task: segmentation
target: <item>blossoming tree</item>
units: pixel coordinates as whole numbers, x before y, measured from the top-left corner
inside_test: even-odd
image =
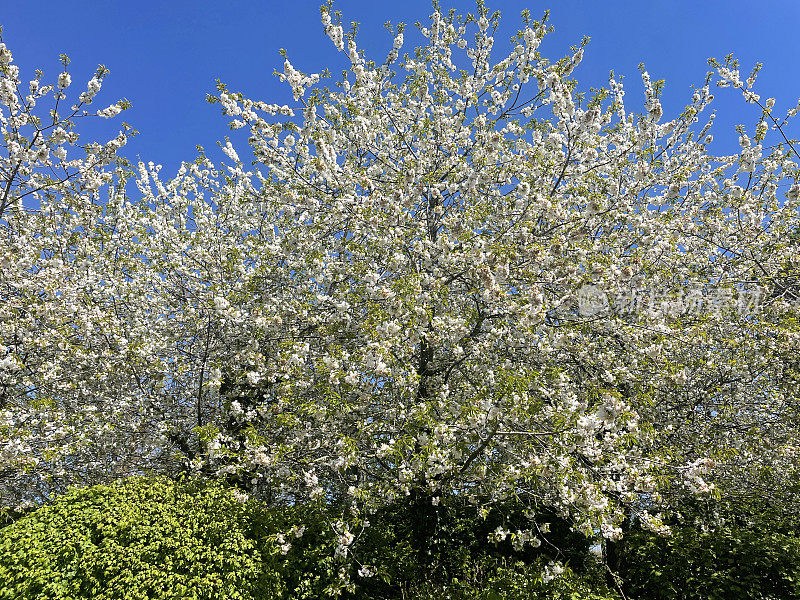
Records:
[[[33,102],[55,91],[57,104],[70,77],[61,74],[57,90],[32,84],[25,99],[8,50],[2,49],[2,299],[0,329],[3,501],[14,503],[73,481],[89,481],[150,469],[224,476],[271,501],[336,498],[356,523],[381,504],[405,497],[432,505],[454,495],[487,505],[513,496],[571,518],[585,533],[615,539],[629,516],[662,530],[660,515],[682,493],[712,493],[717,485],[748,485],[746,469],[766,468],[788,479],[796,450],[797,312],[786,293],[798,252],[798,155],[785,133],[797,107],[781,119],[753,92],[755,74],[741,82],[735,62],[714,63],[720,84],[737,88],[763,111],[751,135],[740,129],[740,153],[716,157],[708,152],[713,116],[697,127],[712,98],[710,73],[681,114],[665,122],[660,101],[662,86],[643,71],[644,113],[626,112],[622,84],[612,74],[608,87],[589,98],[570,78],[586,44],[551,64],[537,51],[547,26],[525,14],[509,55],[494,63],[490,58],[498,19],[479,4],[477,16],[444,15],[436,8],[419,49],[401,58],[405,29],[395,28],[393,48],[381,63],[367,60],[330,6],[322,6],[322,26],[349,67],[332,91],[285,59],[281,77],[293,90],[294,106],[252,101],[220,84],[216,97],[234,130],[247,129],[253,164],[247,167],[230,140],[222,146],[230,164],[217,167],[204,155],[164,180],[155,165],[140,164],[136,174],[114,156],[125,137],[87,147],[86,157],[67,162],[64,145],[78,139],[63,115],[43,123],[32,117]],[[533,515],[530,530],[512,534],[518,543],[539,543],[542,533]],[[73,110],[90,102],[105,72],[101,69]],[[355,536],[340,522],[342,555]],[[41,203],[34,211],[23,206],[26,193]],[[108,117],[124,104],[99,112]]]

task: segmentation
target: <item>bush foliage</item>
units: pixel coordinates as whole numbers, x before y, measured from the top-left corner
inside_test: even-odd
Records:
[[[699,506],[684,511],[684,521],[671,524],[672,534],[666,537],[635,529],[626,534],[619,549],[618,571],[625,583],[624,588],[628,597],[652,600],[724,600],[730,598],[745,598],[755,600],[788,600],[800,598],[800,532],[797,517],[761,500],[729,501],[713,506],[713,515]],[[695,519],[709,524],[698,526]]]
[[[202,597],[211,598],[248,599],[255,593],[268,598],[279,587],[274,572],[266,568],[264,558],[252,537],[253,523],[248,510],[219,485],[176,485],[169,481],[134,478],[108,486],[102,485],[70,492],[2,530],[0,536],[0,599],[53,599],[92,598],[97,600],[123,598],[130,600]]]
[[[73,490],[0,530],[0,599],[65,599],[214,598],[313,599],[336,595],[343,563],[334,556],[335,539],[329,524],[337,513],[335,508],[308,505],[265,508],[254,501],[242,503],[224,485],[196,482],[176,483],[166,479],[131,478],[112,485]],[[456,598],[460,599],[529,598],[611,598],[610,593],[591,592],[590,576],[577,559],[578,573],[568,569],[563,577],[547,583],[541,581],[541,568],[549,558],[546,552],[514,553],[508,542],[493,544],[487,541],[488,532],[498,524],[496,513],[480,520],[472,507],[455,504],[426,512],[411,502],[374,514],[372,524],[360,535],[355,565],[381,565],[373,578],[351,573],[352,586],[341,597],[362,600],[401,598]],[[578,538],[563,537],[572,540],[576,558],[580,549]]]
[[[623,597],[605,582],[604,564],[587,557],[588,542],[553,515],[538,514],[539,522],[550,522],[550,544],[514,550],[509,540],[491,543],[489,534],[499,525],[513,531],[516,518],[523,519],[522,508],[512,504],[481,516],[473,505],[452,500],[433,506],[423,498],[412,498],[370,515],[370,525],[358,534],[351,562],[335,557],[336,536],[330,525],[341,514],[341,507],[317,505],[267,506],[243,498],[222,484],[196,481],[178,483],[162,478],[132,478],[112,484],[71,491],[31,513],[8,513],[0,534],[0,600],[133,599],[313,599],[338,596],[350,600],[618,600]],[[673,536],[663,537],[632,528],[615,548],[616,566],[627,598],[645,600],[688,600],[738,598],[769,600],[800,598],[800,546],[796,518],[754,503],[745,506],[728,503],[714,508],[716,524],[706,530],[696,526],[693,519],[714,522],[706,509],[695,506],[683,511],[684,521],[672,523]],[[544,582],[543,569],[555,560],[567,565],[562,576]],[[342,590],[342,576],[352,584]]]

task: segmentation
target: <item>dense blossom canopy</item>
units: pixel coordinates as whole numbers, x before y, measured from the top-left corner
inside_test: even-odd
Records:
[[[642,70],[645,93],[643,114],[625,111],[623,85],[614,77],[592,97],[579,93],[571,75],[585,47],[554,63],[537,52],[547,24],[524,17],[507,58],[490,61],[498,19],[481,6],[475,17],[433,12],[421,47],[403,57],[404,27],[393,29],[393,48],[383,62],[368,61],[328,5],[321,8],[324,29],[349,66],[333,90],[320,85],[323,75],[301,73],[286,57],[280,76],[294,92],[292,107],[253,101],[221,84],[215,97],[234,130],[247,129],[253,166],[245,167],[244,150],[225,140],[226,165],[217,165],[204,155],[166,179],[152,163],[133,169],[118,154],[126,132],[104,144],[81,144],[75,125],[101,87],[103,67],[67,111],[70,75],[62,72],[55,86],[23,82],[8,48],[0,49],[0,124],[2,128],[0,211],[0,492],[6,505],[35,500],[74,482],[95,482],[152,469],[173,474],[185,469],[230,478],[245,491],[276,502],[310,498],[342,501],[352,522],[335,523],[343,556],[371,507],[411,494],[431,501],[456,494],[482,504],[516,495],[531,505],[553,507],[589,534],[617,538],[623,518],[632,514],[656,530],[675,496],[753,485],[764,468],[789,480],[796,461],[797,357],[800,341],[793,287],[798,253],[798,155],[784,133],[797,108],[782,118],[754,92],[755,73],[742,82],[735,62],[714,63],[719,85],[735,87],[764,111],[753,130],[740,129],[740,153],[713,157],[708,150],[713,115],[697,127],[713,98],[711,72],[680,115],[666,121],[659,101],[662,86]],[[532,519],[530,530],[513,533],[516,543],[540,543],[546,528]],[[123,101],[95,113],[109,118],[127,106]],[[53,111],[37,118],[37,105],[52,99]]]

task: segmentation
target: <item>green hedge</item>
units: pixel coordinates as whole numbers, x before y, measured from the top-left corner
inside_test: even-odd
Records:
[[[461,578],[457,578],[447,584],[422,583],[412,588],[408,597],[412,600],[623,600],[616,592],[586,576],[579,575],[568,569],[558,578],[549,582],[542,582],[541,577],[543,562],[537,562],[533,564],[515,563],[508,561],[499,561],[470,569],[462,573]]]
[[[192,482],[181,484],[164,479],[133,478],[110,485],[71,491],[0,530],[0,600],[111,599],[290,599],[311,600],[336,596],[342,563],[333,558],[336,541],[329,524],[337,515],[337,509],[306,505],[266,508],[253,501],[239,503],[230,490],[219,484]],[[541,550],[516,553],[507,542],[497,545],[487,542],[487,534],[501,522],[513,524],[515,511],[493,511],[486,520],[477,517],[474,507],[444,503],[434,510],[407,501],[370,516],[371,524],[358,539],[357,560],[349,575],[355,586],[338,597],[355,600],[429,599],[494,600],[538,599],[603,600],[617,597],[589,575],[576,558],[573,565],[579,570],[549,583],[541,582],[541,566],[552,558]],[[283,553],[276,535],[303,528],[302,537],[288,536],[291,550]],[[377,575],[369,578],[358,575],[359,564],[377,567]],[[570,537],[565,529],[563,541],[573,543],[575,558],[581,553],[580,537]]]
[[[0,528],[0,600],[225,599],[314,600],[336,596],[342,562],[333,557],[337,541],[329,525],[342,508],[305,505],[267,508],[255,501],[239,502],[231,490],[218,483],[198,482],[177,483],[164,479],[131,478],[112,485],[73,490],[32,513],[7,515],[14,522]],[[355,546],[355,561],[349,574],[354,588],[337,596],[349,600],[617,600],[622,597],[606,586],[601,566],[586,557],[587,541],[554,516],[540,515],[539,521],[551,522],[550,540],[562,549],[557,553],[547,544],[517,552],[508,540],[494,545],[486,538],[499,524],[509,529],[525,526],[521,508],[509,503],[481,518],[473,506],[450,499],[434,507],[424,498],[412,498],[368,516],[372,524],[362,532]],[[691,522],[702,510],[686,510],[687,521],[673,524],[673,536],[664,538],[633,528],[614,549],[626,597],[639,600],[708,600],[734,598],[765,600],[800,600],[800,537],[796,521],[756,506],[722,508],[722,521],[704,533]],[[550,582],[541,581],[542,568],[553,559],[567,564],[565,575]],[[359,564],[377,569],[374,578],[358,575]],[[304,534],[279,540],[279,534],[301,530]]]
[[[358,579],[357,600],[392,600],[402,598],[430,599],[489,600],[496,598],[521,599],[568,598],[572,600],[595,600],[618,597],[606,587],[603,574],[596,562],[588,556],[589,543],[584,536],[573,532],[565,521],[552,514],[539,513],[538,521],[550,523],[549,539],[557,542],[559,551],[545,543],[537,548],[527,545],[520,551],[513,549],[510,539],[496,544],[488,540],[489,534],[501,525],[509,530],[524,529],[529,525],[524,506],[510,501],[496,507],[482,519],[476,506],[452,497],[433,506],[428,498],[412,495],[403,502],[388,507],[369,517],[371,524],[359,541],[356,556],[361,563],[378,567],[378,576],[371,579]],[[541,581],[542,567],[552,561],[559,561],[571,567],[557,580],[546,584]]]
[[[258,548],[251,535],[254,524],[247,509],[222,487],[211,485],[180,486],[166,480],[151,480],[135,478],[112,485],[72,491],[0,531],[0,599],[129,599],[219,598],[248,599],[256,595],[271,597],[282,587],[275,570],[267,568],[263,550]]]
[[[664,537],[635,529],[627,533],[620,544],[618,571],[624,581],[623,588],[629,597],[650,600],[725,600],[733,598],[746,598],[750,600],[800,600],[800,533],[796,521],[797,515],[786,515],[760,501],[748,503],[724,504],[716,505],[717,523],[703,510],[688,510],[689,522],[695,517],[703,517],[713,524],[704,531],[692,522],[672,523],[672,536]]]

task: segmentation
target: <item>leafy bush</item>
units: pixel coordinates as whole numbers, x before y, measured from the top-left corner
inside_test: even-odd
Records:
[[[358,541],[356,557],[360,563],[377,567],[377,576],[370,578],[353,577],[358,584],[354,597],[358,600],[391,600],[399,598],[451,598],[459,600],[505,598],[513,599],[562,598],[585,600],[617,597],[606,588],[597,564],[586,556],[589,544],[584,536],[571,531],[567,523],[554,515],[538,514],[537,521],[551,524],[547,539],[560,549],[545,543],[538,547],[527,545],[520,550],[513,549],[510,539],[497,543],[489,542],[489,534],[501,525],[510,530],[527,527],[529,520],[523,516],[524,506],[508,501],[482,517],[474,505],[451,498],[433,506],[429,498],[417,497],[412,496],[369,517],[371,524]],[[541,582],[543,566],[557,559],[572,567],[561,577],[549,583]]]
[[[0,599],[78,599],[230,598],[276,597],[282,587],[280,577],[264,558],[269,555],[253,540],[254,523],[249,509],[235,499],[231,492],[217,485],[203,484],[178,485],[167,480],[134,478],[111,485],[72,491],[0,531]]]
[[[756,600],[781,600],[800,599],[800,535],[793,519],[761,503],[743,503],[717,505],[716,525],[712,523],[706,530],[692,523],[672,524],[672,536],[664,537],[635,529],[626,534],[619,547],[619,572],[624,582],[623,588],[629,596],[650,600],[719,600],[731,598],[746,598]],[[690,516],[701,516],[702,510],[689,511]]]
[[[602,584],[584,575],[579,575],[568,569],[555,580],[544,582],[541,577],[545,562],[541,561],[531,564],[499,560],[487,562],[463,572],[461,576],[446,584],[435,584],[425,582],[412,589],[410,596],[413,600],[620,600],[620,596]]]
[[[312,504],[264,508],[253,503],[254,525],[252,536],[259,543],[264,559],[281,579],[281,593],[270,596],[255,596],[267,600],[316,600],[339,596],[341,562],[335,558],[336,539],[329,522],[336,517],[328,507]],[[282,551],[280,545],[292,546],[286,551]],[[275,541],[276,536],[282,536],[282,541]]]
[[[0,535],[0,599],[123,599],[232,598],[316,600],[337,595],[343,565],[335,556],[336,537],[329,526],[341,509],[310,504],[267,508],[255,501],[240,502],[230,489],[218,483],[200,482],[176,483],[166,479],[133,478],[110,485],[72,491],[30,514],[9,514]],[[475,506],[450,498],[433,507],[429,498],[412,497],[368,516],[372,524],[361,532],[354,547],[356,561],[348,574],[354,585],[340,596],[348,600],[539,600],[617,600],[621,596],[606,586],[596,564],[586,559],[588,542],[553,515],[537,515],[537,521],[550,523],[549,539],[559,550],[547,544],[514,551],[509,541],[489,542],[489,533],[500,525],[509,530],[526,526],[522,507],[509,503],[480,517]],[[686,522],[672,524],[673,536],[664,538],[633,528],[615,547],[626,595],[641,600],[709,600],[739,597],[766,600],[800,598],[800,542],[796,520],[771,508],[752,504],[716,506],[716,525],[704,532],[691,522],[696,517],[713,522],[708,510],[696,505],[685,508]],[[567,564],[565,574],[551,581],[542,581],[543,567],[553,559]],[[358,572],[362,565],[376,572],[372,578]]]

